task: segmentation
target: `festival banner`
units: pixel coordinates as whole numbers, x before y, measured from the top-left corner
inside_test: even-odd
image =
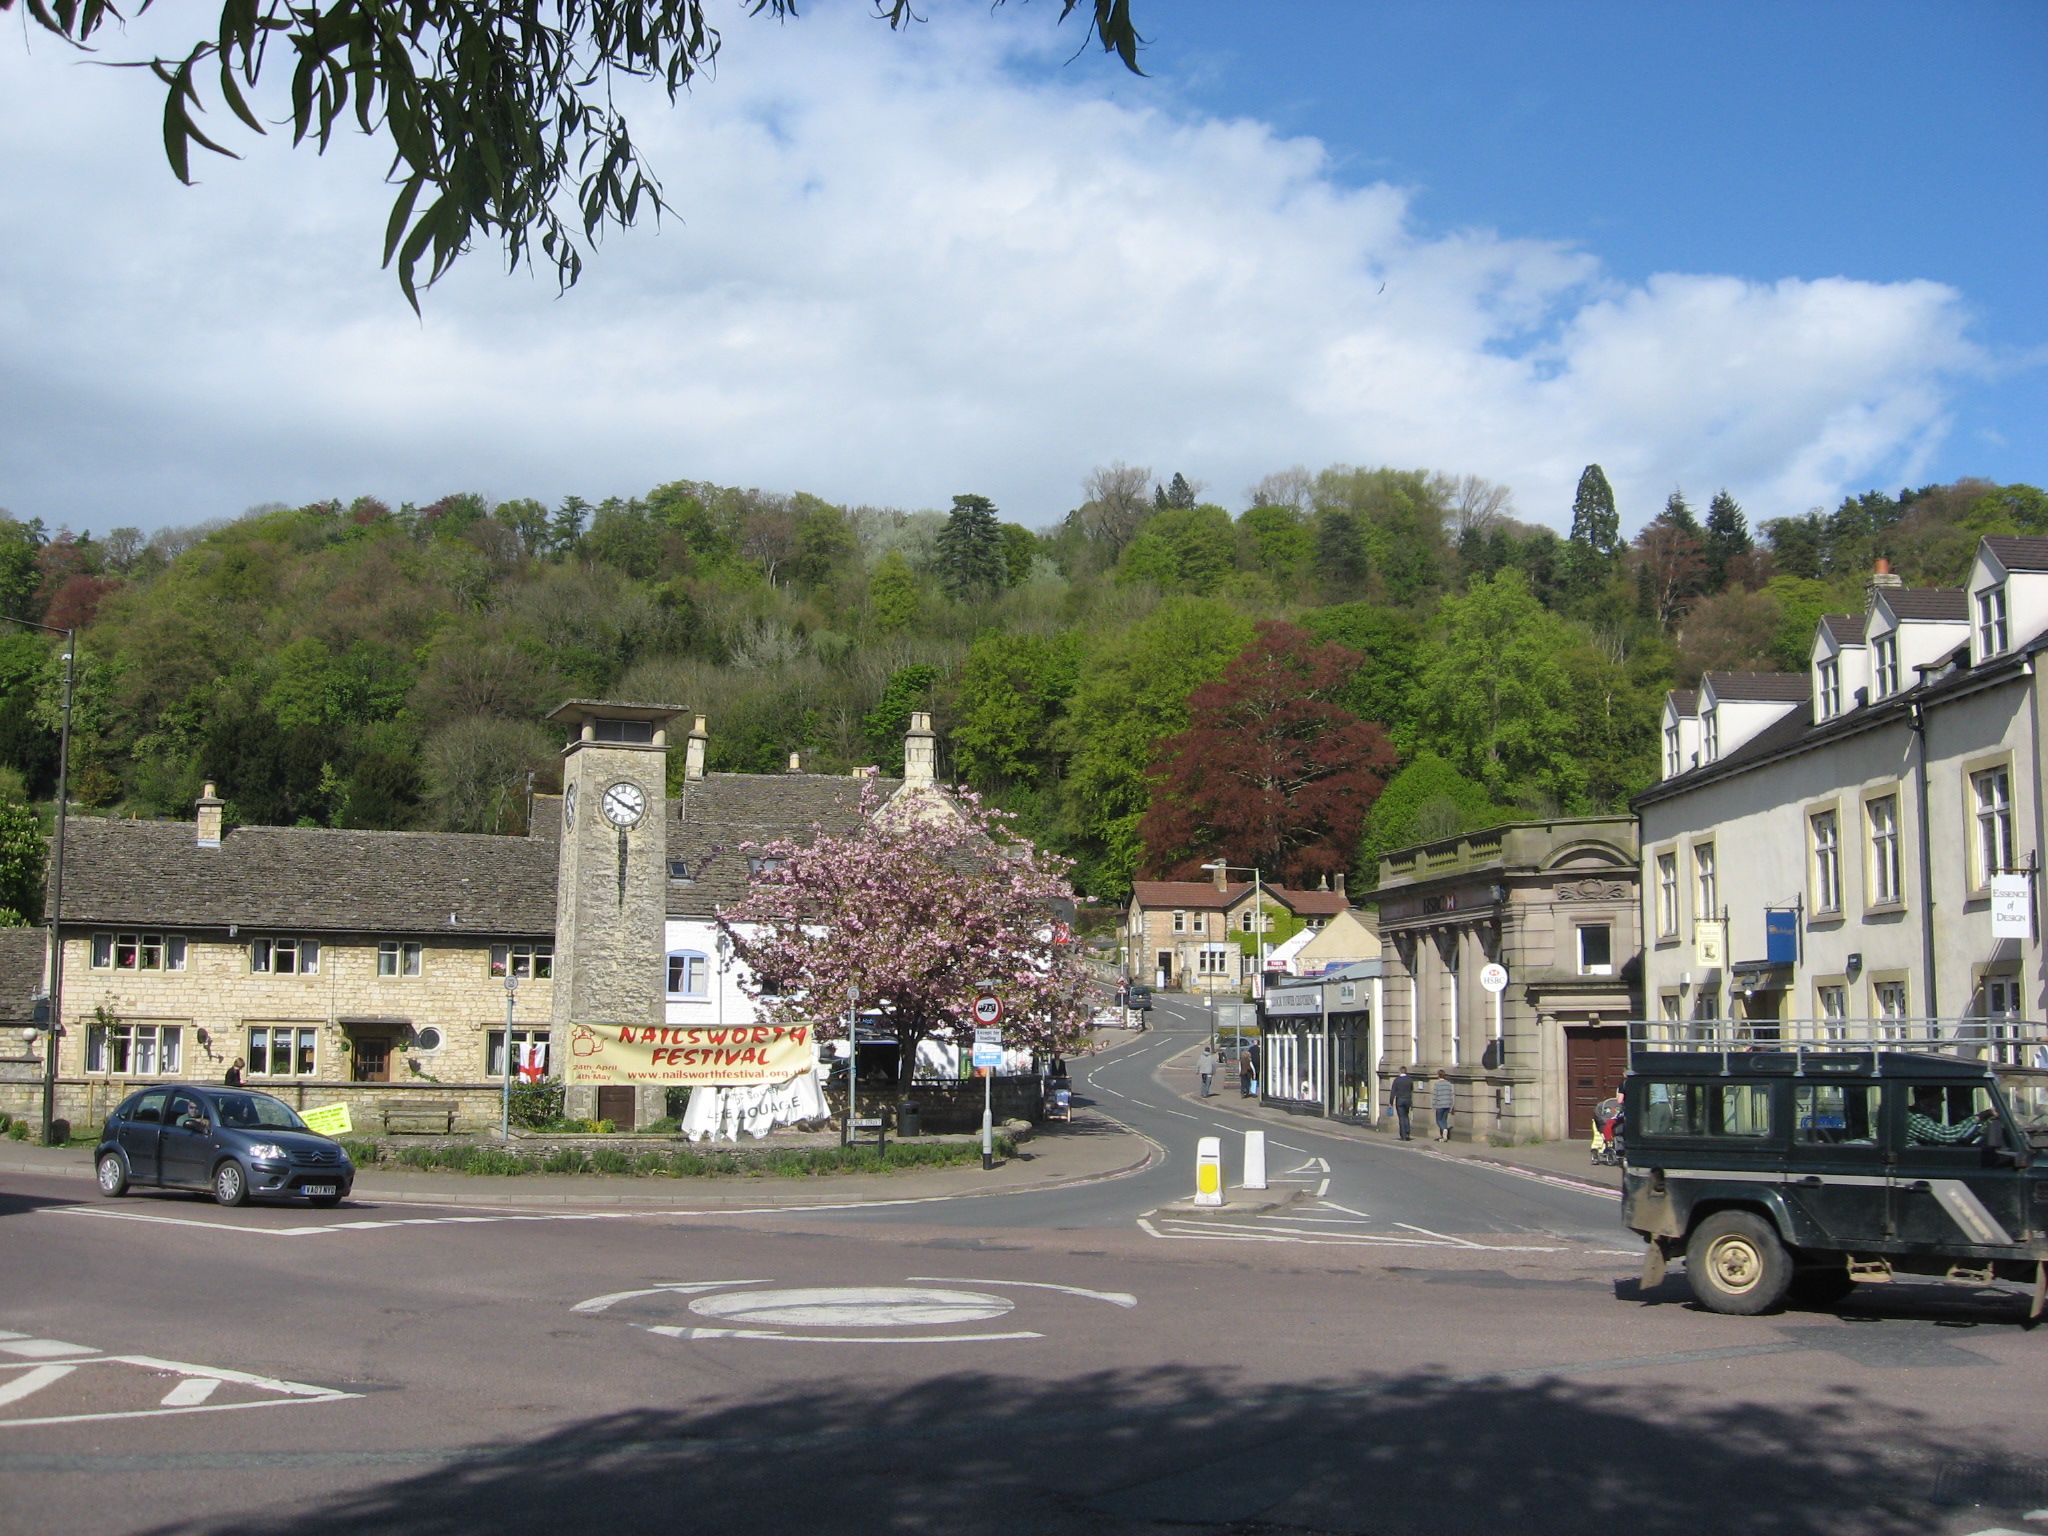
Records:
[[[348,1105],[343,1102],[304,1110],[301,1114],[301,1119],[309,1130],[332,1137],[349,1134],[352,1130],[352,1122]]]
[[[579,1023],[571,1026],[564,1081],[568,1086],[606,1086],[634,1084],[729,1086],[781,1083],[816,1067],[817,1053],[811,1025],[680,1026]]]

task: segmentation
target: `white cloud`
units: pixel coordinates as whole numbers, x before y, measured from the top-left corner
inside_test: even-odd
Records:
[[[1910,476],[1947,426],[1948,379],[1979,366],[1958,295],[1937,284],[1666,275],[1626,288],[1604,274],[1596,251],[1477,230],[1433,231],[1401,187],[1340,184],[1319,145],[1248,122],[1190,118],[1096,60],[1046,70],[1072,46],[1032,11],[1010,8],[896,36],[855,16],[732,26],[721,70],[672,112],[652,96],[633,121],[681,216],[606,239],[578,288],[558,299],[547,274],[505,274],[495,250],[477,249],[413,318],[376,264],[387,199],[370,146],[341,144],[322,163],[270,141],[181,190],[159,163],[150,82],[0,45],[0,137],[18,174],[0,186],[1,391],[0,506],[79,526],[196,521],[265,501],[375,493],[395,501],[472,488],[494,496],[635,493],[678,476],[813,492],[845,501],[930,507],[972,489],[1027,523],[1048,523],[1074,503],[1088,469],[1115,458],[1188,473],[1226,501],[1271,469],[1342,462],[1476,472],[1513,486],[1523,516],[1562,523],[1582,464],[1604,463],[1630,525],[1654,513],[1675,483],[1701,498],[1726,484],[1759,520]]]

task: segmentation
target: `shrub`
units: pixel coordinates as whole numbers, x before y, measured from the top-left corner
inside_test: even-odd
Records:
[[[537,1083],[517,1083],[511,1088],[509,1113],[512,1123],[528,1129],[545,1129],[559,1123],[562,1114],[564,1091],[560,1081],[550,1080]]]
[[[671,1122],[679,1122],[685,1111],[691,1091],[688,1086],[668,1088],[665,1093],[664,1115]]]
[[[610,1119],[600,1119],[593,1122],[586,1122],[591,1132],[596,1134],[607,1135],[615,1134],[617,1130],[616,1123]]]
[[[25,1121],[17,1120],[8,1125],[6,1133],[10,1139],[17,1141],[27,1141],[30,1136],[30,1128]]]
[[[341,1143],[344,1151],[358,1168],[373,1166],[381,1160],[383,1150],[379,1143],[372,1140],[346,1140]]]
[[[602,1174],[623,1174],[633,1171],[634,1161],[632,1154],[622,1148],[599,1148],[590,1156],[591,1171]]]
[[[422,1146],[409,1146],[398,1150],[397,1161],[403,1166],[420,1169],[430,1169],[436,1165],[436,1148]]]
[[[546,1156],[541,1165],[544,1171],[550,1173],[581,1173],[585,1171],[587,1160],[584,1152],[580,1148],[565,1147],[555,1149]]]
[[[667,1175],[671,1171],[668,1158],[664,1153],[653,1151],[645,1151],[635,1160],[634,1171],[640,1175],[649,1176]]]

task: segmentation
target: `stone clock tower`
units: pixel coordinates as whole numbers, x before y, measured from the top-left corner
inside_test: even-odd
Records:
[[[557,881],[556,956],[551,1034],[557,1054],[567,1050],[574,1021],[660,1025],[665,1017],[664,964],[667,875],[667,726],[684,711],[664,705],[569,701],[548,716],[572,732],[564,754],[561,834]],[[569,1088],[565,1114],[643,1124],[664,1114],[662,1087],[632,1089]],[[614,1095],[636,1096],[631,1109]]]

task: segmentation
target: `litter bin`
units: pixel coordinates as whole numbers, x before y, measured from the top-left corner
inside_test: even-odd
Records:
[[[899,1137],[917,1136],[921,1134],[921,1109],[918,1102],[911,1100],[905,1100],[900,1102],[897,1108],[897,1129]]]

